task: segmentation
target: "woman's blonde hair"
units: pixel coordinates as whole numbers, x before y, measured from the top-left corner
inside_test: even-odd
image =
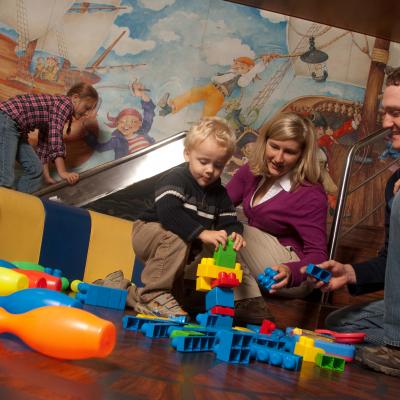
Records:
[[[310,120],[296,113],[290,112],[280,113],[273,118],[259,130],[259,135],[257,139],[251,156],[249,162],[250,169],[254,175],[260,175],[269,176],[265,157],[266,142],[270,139],[282,141],[289,140],[293,140],[300,144],[302,152],[298,162],[292,172],[292,190],[306,181],[314,184],[320,180],[320,167],[317,155],[318,148],[316,135],[314,127]]]
[[[218,117],[205,117],[191,127],[185,138],[184,143],[185,150],[189,150],[189,151],[205,140],[210,137],[216,140],[219,145],[227,149],[227,153],[231,156],[235,150],[236,140],[233,130],[225,119]]]

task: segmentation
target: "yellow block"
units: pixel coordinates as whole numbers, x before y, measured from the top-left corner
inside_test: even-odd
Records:
[[[314,362],[318,353],[325,354],[325,350],[321,349],[322,348],[315,347],[315,343],[314,339],[305,336],[301,336],[295,346],[294,353],[295,354],[301,356],[303,356],[303,361]]]
[[[44,208],[40,199],[34,196],[4,188],[0,188],[0,258],[11,262],[14,260],[38,263],[39,261],[44,224],[45,214]]]
[[[198,266],[197,271],[197,277],[215,278],[214,279],[218,278],[218,274],[221,272],[231,273],[234,272],[240,283],[242,280],[242,276],[243,272],[239,263],[236,263],[234,269],[225,267],[218,266],[214,264],[214,258],[202,258],[201,262]]]
[[[104,277],[108,274],[117,270],[122,270],[127,279],[131,278],[133,270],[133,265],[135,256],[133,251],[131,239],[132,235],[132,222],[127,220],[122,219],[91,211],[89,211],[91,219],[91,229],[89,246],[87,256],[85,272],[83,281],[90,282]]]

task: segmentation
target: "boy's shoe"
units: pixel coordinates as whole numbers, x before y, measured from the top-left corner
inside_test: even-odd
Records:
[[[258,297],[239,300],[235,302],[235,312],[234,323],[237,325],[241,325],[252,324],[261,325],[264,319],[268,319],[266,320],[274,321],[275,319],[268,307],[263,297]]]
[[[388,345],[384,346],[370,346],[363,348],[361,354],[362,362],[369,367],[379,372],[381,372],[387,375],[400,376],[400,347],[389,346]]]
[[[152,300],[146,303],[140,301],[137,292],[137,287],[133,284],[128,290],[128,295],[127,304],[130,306],[138,313],[150,315],[158,317],[170,318],[183,317],[188,317],[188,313],[184,311],[176,300],[171,294],[166,292],[159,295]]]
[[[168,104],[168,100],[170,95],[168,92],[163,95],[158,103],[158,105],[160,108],[159,115],[161,116],[165,116],[171,113],[172,113],[172,107]]]
[[[120,270],[113,272],[109,274],[103,279],[98,279],[93,282],[94,285],[102,286],[107,287],[126,290],[131,284],[131,283],[128,279],[124,278],[123,272]]]

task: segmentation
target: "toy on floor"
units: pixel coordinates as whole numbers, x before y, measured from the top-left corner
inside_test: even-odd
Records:
[[[77,308],[82,308],[83,306],[81,302],[60,292],[50,290],[42,288],[28,288],[13,293],[7,296],[0,297],[0,306],[10,313],[17,314],[24,313],[33,309],[46,306],[65,306]]]
[[[19,290],[25,289],[29,287],[29,282],[28,278],[24,275],[20,274],[12,269],[9,269],[4,267],[0,267],[0,295],[8,295],[15,292]]]
[[[364,341],[367,334],[365,333],[340,333],[329,330],[323,329],[318,329],[314,331],[319,334],[326,335],[333,338],[335,342],[340,343],[350,344],[361,343]]]
[[[105,357],[111,353],[115,345],[116,337],[116,329],[113,323],[100,318],[86,311],[80,309],[62,306],[47,306],[32,310],[22,314],[11,314],[0,307],[0,333],[11,333],[17,336],[31,348],[48,356],[63,359],[83,359],[93,357]]]
[[[202,259],[197,271],[197,288],[201,291],[206,291],[206,313],[198,314],[196,318],[198,324],[190,324],[180,321],[143,315],[124,315],[123,320],[124,329],[134,331],[140,331],[146,336],[152,338],[170,338],[171,344],[178,352],[214,352],[218,360],[233,363],[247,364],[253,360],[295,371],[300,371],[303,361],[312,362],[321,367],[340,372],[344,370],[345,361],[351,361],[354,355],[354,346],[347,345],[333,342],[333,339],[311,331],[303,331],[297,328],[288,328],[286,333],[279,329],[270,321],[265,320],[261,327],[250,325],[246,328],[240,327],[233,327],[234,305],[233,288],[242,280],[242,269],[233,256],[228,245],[226,258],[221,246],[212,259],[206,258]],[[314,338],[307,337],[307,332],[311,332]]]
[[[78,280],[74,280],[71,284],[71,290],[76,292],[76,299],[77,299],[88,305],[97,306],[121,310],[125,309],[127,294],[127,290],[112,288],[86,283]]]

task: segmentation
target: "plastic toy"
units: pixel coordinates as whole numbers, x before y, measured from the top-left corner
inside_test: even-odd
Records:
[[[14,314],[20,314],[40,307],[49,306],[64,306],[78,308],[82,308],[82,303],[75,299],[59,292],[41,288],[28,288],[13,293],[7,296],[0,297],[0,307],[3,307],[7,311]]]
[[[269,267],[268,267],[264,269],[264,274],[259,274],[257,278],[258,283],[261,288],[267,291],[271,290],[272,285],[273,285],[278,282],[273,278],[279,273],[275,270]]]
[[[71,290],[77,293],[76,298],[84,303],[84,304],[109,308],[114,309],[122,310],[125,308],[127,295],[127,290],[112,288],[90,284],[77,280],[76,280],[71,283]]]
[[[66,291],[69,287],[69,281],[66,277],[62,277],[62,271],[58,269],[56,269],[46,268],[38,264],[30,262],[22,261],[13,261],[12,264],[15,267],[25,270],[33,270],[45,273],[61,279],[61,290]]]
[[[59,291],[63,290],[62,289],[62,284],[61,279],[41,271],[35,270],[27,270],[16,268],[13,270],[27,276],[30,282],[29,287],[34,288],[32,287],[45,288],[52,290]]]
[[[0,333],[7,332],[17,336],[33,349],[48,356],[63,359],[81,359],[93,357],[105,357],[111,353],[114,347],[116,339],[116,330],[113,324],[86,311],[74,308],[62,306],[57,307],[47,306],[29,311],[23,314],[11,314],[0,308]]]
[[[344,359],[324,354],[317,354],[316,360],[315,362],[319,367],[339,372],[343,372],[345,367],[345,361]]]
[[[26,276],[16,272],[12,269],[4,267],[0,267],[0,295],[8,295],[19,290],[26,289],[29,285],[29,281]]]
[[[214,252],[213,257],[215,261],[215,264],[221,267],[231,268],[235,268],[236,260],[236,252],[233,248],[234,242],[231,238],[229,238],[226,243],[225,249],[221,244],[218,247],[217,251]]]
[[[325,269],[323,269],[319,267],[314,264],[308,264],[305,272],[316,279],[322,281],[327,284],[330,281],[332,274],[331,272]]]
[[[324,335],[329,335],[329,337],[333,337],[335,341],[335,342],[348,344],[361,343],[363,342],[367,334],[365,333],[339,333],[329,330],[321,329],[317,329],[319,330],[315,330],[316,333]]]

